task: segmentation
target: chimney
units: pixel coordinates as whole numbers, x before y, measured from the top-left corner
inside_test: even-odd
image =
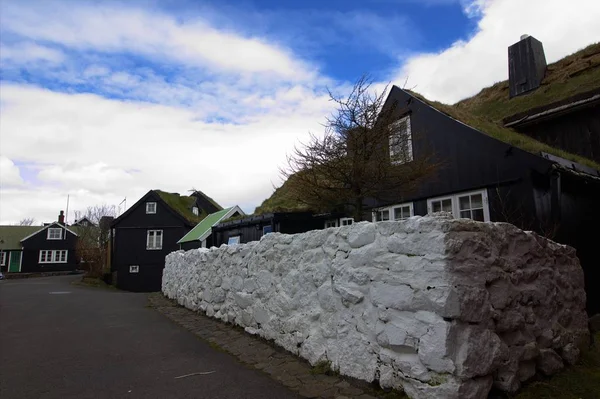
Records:
[[[521,36],[521,40],[508,48],[509,70],[509,80],[510,98],[512,98],[536,89],[539,87],[545,75],[546,67],[547,66],[543,47],[542,43],[533,37],[525,34]]]
[[[64,225],[64,221],[65,217],[64,212],[65,211],[61,210],[58,217],[58,223]]]

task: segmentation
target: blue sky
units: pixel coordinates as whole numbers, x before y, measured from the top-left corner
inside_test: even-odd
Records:
[[[278,170],[293,147],[307,138],[309,132],[319,134],[326,116],[333,111],[326,89],[342,94],[364,73],[375,79],[374,89],[381,90],[388,82],[414,89],[431,99],[451,104],[507,77],[506,48],[527,32],[543,42],[550,63],[600,38],[600,3],[587,0],[570,0],[568,8],[559,0],[490,0],[252,1],[139,1],[3,0],[0,4],[0,223],[12,223],[29,216],[41,221],[53,220],[70,195],[72,210],[98,204],[118,204],[125,196],[129,205],[153,187],[182,193],[195,186],[225,206],[238,204],[249,213],[281,183]]]

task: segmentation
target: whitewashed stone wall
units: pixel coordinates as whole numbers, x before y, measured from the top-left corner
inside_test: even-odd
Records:
[[[251,334],[257,334],[314,363],[325,359],[342,374],[369,381],[378,380],[383,387],[401,387],[413,398],[484,398],[493,384],[503,390],[512,392],[536,373],[551,374],[579,358],[579,345],[588,338],[582,271],[573,249],[520,230],[509,224],[475,222],[438,215],[433,217],[414,217],[402,222],[363,223],[294,235],[268,234],[260,242],[217,248],[174,252],[167,257],[162,286],[163,293],[188,308],[242,326]]]

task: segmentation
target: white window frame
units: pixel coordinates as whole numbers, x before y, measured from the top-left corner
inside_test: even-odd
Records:
[[[39,253],[38,263],[44,264],[67,263],[68,259],[68,250],[40,250]]]
[[[130,265],[129,268],[129,273],[139,273],[139,265]]]
[[[6,252],[2,251],[0,253],[0,266],[6,266],[6,261],[7,255],[6,257]]]
[[[48,228],[47,233],[47,240],[61,240],[63,237],[63,233],[62,235],[63,229],[61,228],[54,227],[52,228]],[[58,231],[58,237],[55,236],[57,235],[52,233],[56,233]]]
[[[354,218],[350,217],[345,217],[347,218],[340,218],[340,226],[348,226],[353,224],[354,222]],[[351,223],[348,223],[349,222]]]
[[[413,160],[413,146],[411,122],[410,115],[407,115],[390,124],[389,151],[391,164],[398,165],[414,161]],[[401,143],[406,145],[406,148],[396,151],[393,144],[394,137],[399,135],[403,135]],[[400,126],[405,125],[407,128],[400,130]],[[393,159],[399,156],[400,156],[400,159]]]
[[[200,215],[199,214],[199,208],[195,206],[193,207],[192,208],[192,213],[196,216]]]
[[[232,236],[228,238],[228,242],[227,245],[235,245],[240,244],[241,238],[241,236],[239,235],[235,236]]]
[[[336,219],[328,219],[330,220],[325,220],[324,225],[324,227],[325,229],[330,228],[336,228],[340,225],[338,225],[338,220]]]
[[[478,190],[458,193],[453,195],[437,197],[428,199],[427,202],[428,212],[429,214],[433,213],[433,209],[432,204],[435,201],[439,201],[449,199],[452,201],[452,214],[454,218],[461,218],[460,213],[459,197],[470,196],[480,194],[482,195],[484,222],[489,222],[490,220],[489,202],[488,200],[487,189],[481,189],[483,190]]]
[[[147,230],[147,236],[146,249],[149,250],[162,250],[163,238],[163,230]],[[160,242],[158,242],[158,237],[160,237]]]
[[[376,209],[372,213],[372,221],[377,223],[377,216],[379,212],[387,211],[389,216],[387,221],[395,221],[404,220],[410,217],[414,216],[414,207],[412,202],[406,203],[396,204],[386,207]],[[405,218],[401,218],[397,219],[394,218],[394,210],[397,208],[403,208],[405,207],[409,207],[409,216]]]
[[[146,202],[146,214],[156,214],[157,212],[157,203],[155,202]]]

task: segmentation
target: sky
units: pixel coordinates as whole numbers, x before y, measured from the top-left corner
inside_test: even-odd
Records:
[[[507,77],[507,47],[518,41],[521,34],[530,34],[543,42],[548,62],[553,62],[600,39],[600,2],[595,0],[403,0],[321,0],[291,1],[259,0],[171,1],[1,0],[0,5],[0,224],[12,224],[31,217],[38,223],[54,221],[70,200],[67,221],[74,220],[74,211],[101,204],[131,206],[151,188],[186,194],[192,189],[201,190],[224,207],[238,205],[250,213],[281,184],[279,168],[285,165],[286,156],[311,133],[321,134],[326,117],[335,111],[327,91],[342,94],[363,74],[368,74],[379,88],[389,83],[415,90],[429,98],[451,104]]]

